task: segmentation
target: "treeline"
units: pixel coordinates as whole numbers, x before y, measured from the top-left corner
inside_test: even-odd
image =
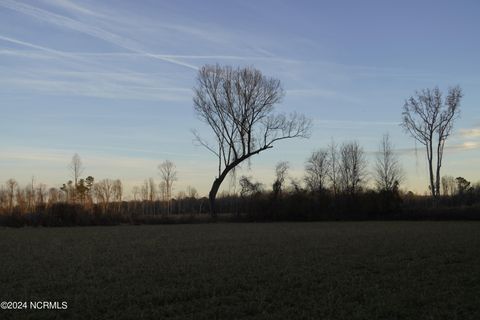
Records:
[[[384,220],[397,219],[420,220],[431,219],[435,220],[456,219],[480,220],[480,184],[470,187],[464,192],[457,192],[451,195],[444,195],[435,200],[431,197],[415,195],[411,192],[405,193],[398,191],[390,192],[366,189],[353,194],[342,192],[336,194],[331,190],[312,192],[293,183],[281,188],[264,190],[244,176],[241,194],[221,194],[216,205],[220,213],[217,220],[224,221],[315,221],[338,220]],[[113,201],[108,203],[52,201],[47,197],[43,203],[38,197],[30,203],[24,189],[16,194],[14,206],[10,206],[10,201],[3,196],[0,208],[0,225],[16,227],[25,226],[77,226],[100,225],[134,224],[187,223],[208,222],[212,220],[209,214],[209,202],[207,198],[188,197],[175,199],[170,201],[150,200]],[[23,193],[21,201],[17,203],[17,196]]]
[[[385,135],[379,145],[374,164],[370,169],[363,148],[354,140],[337,145],[333,140],[325,149],[316,150],[306,159],[303,178],[289,177],[289,162],[278,162],[274,169],[275,179],[269,187],[250,177],[242,176],[238,181],[241,190],[235,194],[220,194],[216,202],[218,217],[209,217],[211,202],[205,197],[199,197],[195,188],[190,186],[173,196],[172,191],[177,175],[174,163],[167,160],[158,165],[161,182],[157,183],[153,178],[146,179],[142,185],[133,187],[130,200],[126,202],[122,182],[118,179],[104,179],[97,181],[91,176],[81,178],[84,170],[79,155],[74,155],[69,167],[73,178],[58,188],[47,188],[45,184],[37,183],[33,180],[27,186],[20,186],[14,179],[10,179],[0,186],[0,225],[19,226],[56,226],[161,223],[200,222],[221,219],[235,221],[290,221],[376,219],[478,219],[480,215],[480,183],[473,185],[463,177],[444,176],[441,180],[441,194],[437,196],[420,196],[410,192],[401,191],[400,186],[404,178],[403,170],[390,142],[389,136]]]

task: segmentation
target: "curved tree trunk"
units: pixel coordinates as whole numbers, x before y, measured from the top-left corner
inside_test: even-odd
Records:
[[[215,179],[212,185],[211,189],[209,193],[210,211],[211,215],[214,220],[217,218],[217,213],[215,207],[215,202],[217,193],[221,184],[231,170],[233,169],[243,161],[247,159],[252,156],[257,154],[264,150],[272,148],[272,146],[265,146],[260,148],[241,157],[232,162],[227,166],[225,168],[222,172],[219,177]]]
[[[211,215],[214,220],[216,220],[217,216],[217,213],[215,207],[215,202],[217,193],[221,184],[223,180],[223,177],[222,179],[218,178],[216,178],[213,183],[211,189],[209,193],[210,211]]]

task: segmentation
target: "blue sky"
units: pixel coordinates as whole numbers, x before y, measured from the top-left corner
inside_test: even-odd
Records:
[[[327,146],[333,137],[338,143],[358,139],[372,161],[382,134],[389,132],[407,173],[404,189],[424,192],[427,186],[425,156],[420,144],[416,155],[414,141],[399,128],[403,101],[416,90],[437,85],[445,92],[452,85],[460,85],[464,91],[461,115],[445,151],[443,173],[475,181],[480,180],[478,168],[480,152],[480,73],[479,2],[474,1],[180,1],[0,0],[0,182],[13,177],[23,184],[32,178],[52,186],[59,186],[71,177],[67,167],[74,153],[80,154],[86,169],[84,174],[97,178],[121,178],[127,190],[150,176],[159,179],[157,165],[167,158],[176,163],[179,179],[174,191],[180,191],[191,185],[206,194],[216,172],[216,162],[209,152],[194,144],[191,129],[198,129],[205,138],[209,136],[208,128],[195,117],[192,105],[192,88],[195,84],[196,69],[204,64],[218,63],[239,66],[253,65],[267,75],[281,79],[287,95],[277,111],[303,113],[315,121],[311,139],[280,142],[275,148],[257,156],[238,173],[252,176],[269,186],[272,182],[274,165],[278,160],[290,161],[292,177],[301,178],[305,160],[313,150]],[[235,188],[226,181],[225,190]]]

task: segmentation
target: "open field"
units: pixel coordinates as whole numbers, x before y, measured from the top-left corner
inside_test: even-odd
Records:
[[[323,222],[317,223],[214,224],[100,227],[0,229],[0,301],[68,301],[68,309],[62,311],[0,310],[0,319],[49,319],[53,317],[69,319],[233,319],[237,318],[254,319],[480,319],[480,222]]]

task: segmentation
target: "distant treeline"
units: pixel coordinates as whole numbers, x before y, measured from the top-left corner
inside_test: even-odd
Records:
[[[455,219],[480,220],[480,188],[477,184],[464,192],[442,196],[436,199],[428,196],[419,196],[410,192],[402,193],[396,190],[390,192],[370,190],[361,191],[354,194],[342,193],[335,194],[328,190],[312,192],[297,186],[282,190],[261,191],[253,189],[247,190],[243,189],[241,194],[222,194],[218,199],[217,206],[219,214],[216,220],[237,222],[352,220],[393,220],[397,219],[420,220],[444,220]],[[101,225],[135,224],[186,223],[213,222],[209,212],[209,202],[207,198],[185,197],[168,201],[153,200],[131,201],[113,201],[106,203],[97,203],[85,200],[67,201],[52,201],[16,202],[11,207],[9,201],[1,202],[0,211],[0,225],[16,227],[27,226],[78,226]]]
[[[438,191],[430,196],[422,196],[400,190],[400,186],[404,176],[399,160],[393,150],[389,138],[387,134],[382,139],[373,169],[369,172],[365,153],[357,141],[351,141],[338,145],[333,141],[327,148],[314,151],[306,160],[303,179],[288,177],[289,163],[283,161],[276,164],[274,183],[269,187],[244,175],[238,179],[239,191],[233,194],[222,193],[217,197],[215,207],[218,215],[212,215],[212,199],[200,196],[192,185],[172,196],[173,184],[177,181],[175,164],[167,160],[159,165],[161,183],[157,184],[152,177],[139,186],[133,187],[131,200],[125,201],[123,184],[119,179],[104,179],[97,181],[91,176],[81,178],[83,167],[79,156],[75,154],[69,167],[73,178],[58,188],[46,186],[33,180],[27,186],[20,186],[13,178],[0,185],[0,225],[17,226],[57,226],[169,223],[205,222],[222,220],[235,221],[306,221],[329,220],[402,219],[480,219],[480,183],[472,184],[463,177],[443,176]]]

